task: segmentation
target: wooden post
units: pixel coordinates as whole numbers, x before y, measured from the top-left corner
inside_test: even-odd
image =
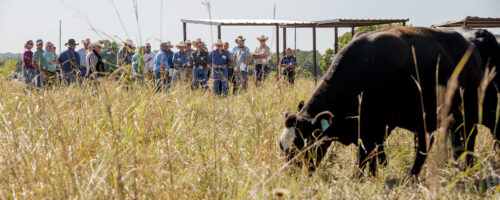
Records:
[[[287,41],[287,34],[285,26],[283,29],[283,47],[284,55],[286,55]],[[279,75],[278,77],[282,76],[281,75],[281,66],[279,66],[279,70],[278,71]]]
[[[312,30],[313,32],[313,64],[314,70],[313,68],[314,77],[315,85],[317,82],[317,71],[316,67],[317,69],[316,54],[316,28],[314,25]]]
[[[355,26],[351,27],[351,32],[352,38],[354,38],[355,32],[355,27],[353,27]]]
[[[335,40],[334,49],[334,53],[337,54],[338,50],[338,23],[336,23],[335,26]]]
[[[279,64],[280,60],[279,55],[280,55],[279,48],[279,25],[276,25],[276,72],[277,70],[276,77],[280,78],[279,77]]]
[[[217,26],[218,34],[218,39],[221,39],[221,25],[219,25]]]
[[[186,29],[187,31],[187,26],[185,22],[183,24],[183,38],[184,40],[182,41],[186,41],[187,39],[187,34]]]
[[[406,26],[406,21],[403,21],[402,25],[405,26]]]

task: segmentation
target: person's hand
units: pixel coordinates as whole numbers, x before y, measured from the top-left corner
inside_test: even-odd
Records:
[[[224,71],[227,67],[228,66],[223,66],[222,68]]]

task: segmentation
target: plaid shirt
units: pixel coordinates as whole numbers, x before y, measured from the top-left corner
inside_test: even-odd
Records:
[[[281,64],[283,65],[287,64],[285,65],[292,65],[297,66],[297,64],[296,57],[294,56],[289,57],[285,56],[283,56],[281,60]],[[295,71],[295,68],[286,68],[284,69],[282,70],[284,71]]]
[[[207,51],[201,50],[199,54],[195,50],[192,54],[192,60],[195,68],[196,67],[201,66],[205,68],[208,63],[209,59],[209,56]]]

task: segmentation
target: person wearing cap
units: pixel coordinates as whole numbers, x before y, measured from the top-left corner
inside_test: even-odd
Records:
[[[155,75],[156,87],[155,91],[159,93],[160,90],[167,91],[168,87],[167,82],[168,77],[166,72],[168,71],[169,67],[168,57],[166,53],[167,53],[168,43],[163,41],[160,45],[160,49],[161,49],[156,55],[154,60],[155,66],[155,71],[154,69]]]
[[[75,50],[76,46],[78,45],[75,41],[74,39],[69,39],[67,43],[64,45],[68,47],[68,49],[64,51],[59,55],[58,62],[61,64],[63,77],[66,82],[68,85],[74,83],[76,78],[77,72],[80,72],[80,58],[79,54]]]
[[[230,67],[231,64],[228,52],[224,50],[223,45],[224,47],[224,42],[220,39],[213,45],[217,47],[215,50],[213,50],[209,56],[209,62],[212,66],[213,74],[212,74],[214,81],[214,89],[215,95],[220,95],[227,96],[228,92],[228,84],[227,82],[228,78],[227,67]]]
[[[188,54],[186,50],[185,51],[186,46],[184,42],[181,42],[175,47],[180,50],[174,54],[173,61],[173,68],[174,70],[172,78],[172,84],[175,85],[181,78],[184,82],[186,80],[185,79],[188,61]]]
[[[289,48],[287,48],[285,52],[286,52],[286,55],[282,57],[280,63],[283,68],[283,76],[288,79],[288,82],[292,85],[294,84],[295,76],[295,70],[297,65],[297,61],[295,56],[292,55],[292,50]]]
[[[89,44],[90,46],[91,42],[89,38],[82,40],[83,47],[77,51],[80,57],[80,71],[81,69],[80,77],[86,77],[88,69],[88,62],[87,55],[90,51],[89,48]]]
[[[241,40],[245,41],[246,40],[243,36],[239,35],[241,36],[238,36],[235,40],[236,45],[233,49],[232,51],[233,53],[237,51],[239,48],[239,41]],[[247,50],[249,53],[250,51],[250,50],[245,44],[244,49]]]
[[[270,59],[270,49],[266,44],[266,42],[269,38],[263,35],[262,35],[256,39],[259,41],[260,45],[256,47],[255,51],[252,54],[254,61],[256,73],[256,85],[260,85],[262,81],[264,81],[266,77],[269,72],[268,64]]]
[[[207,83],[208,81],[207,73],[209,69],[209,65],[208,61],[209,59],[209,55],[207,51],[203,49],[203,44],[204,44],[200,38],[197,39],[197,40],[193,42],[193,47],[197,49],[191,54],[193,66],[193,88],[197,90],[200,86],[200,84],[203,89],[208,89]]]
[[[145,61],[143,57],[145,48],[146,47],[140,46],[138,51],[133,55],[132,60],[132,79],[136,82],[143,82],[144,80]]]
[[[118,68],[126,65],[131,65],[132,63],[132,52],[134,45],[132,40],[128,39],[127,40],[122,42],[124,44],[122,48],[118,51],[117,58],[117,66]]]
[[[186,47],[186,51],[188,55],[188,63],[186,67],[185,74],[186,72],[185,79],[185,80],[192,90],[193,88],[193,67],[192,58],[192,54],[194,51],[194,49],[192,49],[192,43],[190,40],[186,40],[185,43]]]
[[[249,61],[251,57],[250,51],[246,48],[245,47],[245,42],[244,38],[237,38],[238,48],[237,50],[233,52],[233,59],[235,63],[234,70],[235,74],[234,79],[235,85],[233,90],[233,94],[237,93],[238,90],[241,85],[243,89],[247,89],[248,75],[248,71]]]
[[[102,50],[102,47],[100,43],[94,43],[90,45],[89,49],[90,51],[88,55],[88,59],[89,69],[87,72],[87,77],[88,77],[90,81],[99,83],[100,81],[100,77],[103,77],[105,72],[104,63],[100,54]]]
[[[45,48],[44,55],[48,63],[47,68],[46,72],[45,70],[46,76],[44,80],[44,85],[49,86],[50,86],[54,85],[57,81],[57,72],[56,74],[57,66],[57,55],[55,51],[53,43],[49,42],[47,42],[45,46]]]
[[[145,65],[145,75],[147,79],[150,83],[154,83],[154,71],[155,67],[154,60],[156,54],[155,53],[151,51],[151,45],[150,43],[146,43],[145,45],[144,52],[143,56]]]
[[[37,87],[41,88],[42,86],[43,88],[43,83],[46,70],[47,70],[48,62],[44,55],[43,45],[43,41],[42,39],[38,39],[36,42],[36,50],[34,53],[33,58],[33,62],[34,66],[37,66],[41,75],[38,76],[36,80],[37,82]]]
[[[37,87],[39,86],[37,82],[37,76],[39,76],[39,71],[38,66],[34,65],[33,62],[33,52],[30,50],[33,48],[34,44],[32,40],[29,40],[25,43],[24,48],[23,56],[22,60],[23,62],[22,66],[25,83],[25,86],[31,88],[34,86]]]

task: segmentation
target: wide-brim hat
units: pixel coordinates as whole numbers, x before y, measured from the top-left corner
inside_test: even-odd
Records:
[[[101,47],[103,46],[99,43],[94,42],[96,43],[91,43],[89,46],[89,48],[100,47]]]
[[[191,44],[193,43],[189,40],[186,40],[184,43],[187,45]]]
[[[259,41],[262,40],[266,40],[266,42],[269,38],[264,35],[259,36],[261,37],[257,37],[257,41],[258,39]]]
[[[169,41],[165,42],[166,45],[170,47],[174,47],[174,45],[170,42],[172,41]]]
[[[204,42],[200,39],[202,38],[197,38],[196,40],[192,42],[193,47],[195,48],[199,48],[200,46],[198,45],[202,45]]]
[[[134,46],[133,41],[129,39],[125,40],[127,41],[122,41],[122,43],[132,46]]]
[[[220,39],[219,39],[212,45],[214,46],[218,46],[219,45],[224,46],[225,43]]]
[[[246,40],[243,36],[239,36],[235,39],[235,43],[238,43],[240,41],[245,41]]]
[[[74,39],[69,39],[67,43],[65,43],[65,46],[75,46],[80,44],[76,43]]]
[[[186,47],[186,46],[185,42],[181,42],[183,41],[179,42],[180,43],[176,45],[176,48],[180,49],[178,48],[182,47]]]

